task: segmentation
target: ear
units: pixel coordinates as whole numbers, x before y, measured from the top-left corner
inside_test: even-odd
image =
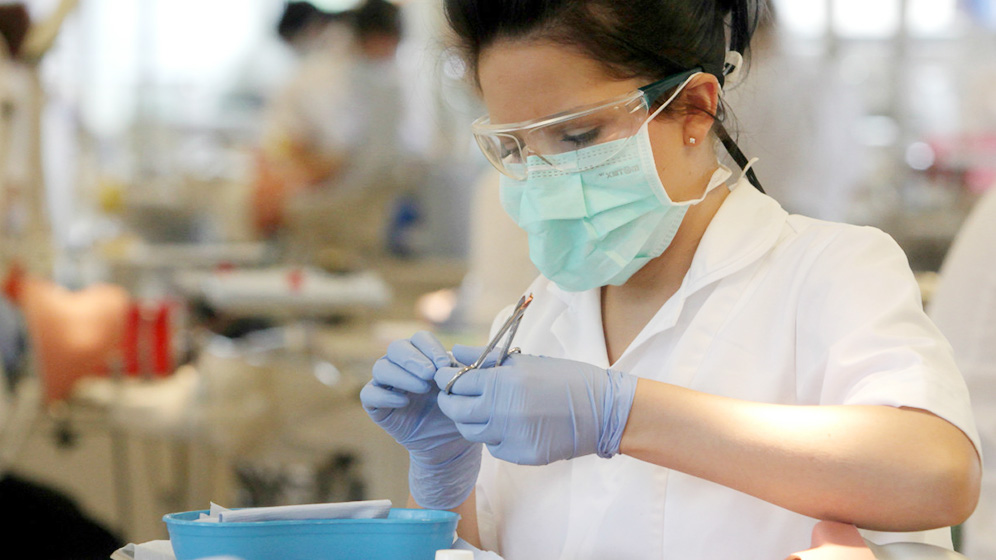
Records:
[[[683,124],[683,133],[686,146],[703,145],[714,123],[718,108],[720,87],[717,78],[711,74],[702,73],[695,76],[686,87],[682,97],[682,102],[685,107],[685,114]]]

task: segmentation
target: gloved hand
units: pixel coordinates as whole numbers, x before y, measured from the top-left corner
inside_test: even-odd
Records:
[[[413,497],[420,506],[435,509],[453,509],[465,501],[475,485],[481,463],[481,444],[467,441],[460,434],[453,422],[440,411],[437,402],[438,389],[432,381],[438,368],[451,365],[451,360],[445,348],[432,334],[422,331],[405,340],[396,340],[389,345],[386,355],[378,360],[373,367],[373,378],[362,390],[360,396],[364,409],[375,422],[408,450],[410,455],[409,486]]]
[[[467,372],[454,383],[451,394],[439,393],[439,408],[455,422],[460,432],[467,440],[485,443],[493,456],[513,463],[539,465],[595,453],[604,458],[617,454],[635,394],[638,377],[571,360],[525,355],[511,355],[502,366],[484,368]],[[472,361],[479,353],[479,349],[456,346],[452,351],[460,362]],[[438,369],[435,379],[439,387],[445,387],[458,370],[452,366]]]

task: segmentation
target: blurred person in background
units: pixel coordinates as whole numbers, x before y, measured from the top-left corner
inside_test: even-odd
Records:
[[[346,15],[334,18],[313,8],[301,8],[298,2],[288,6],[279,31],[303,56],[296,75],[272,102],[264,117],[263,147],[258,158],[258,174],[254,198],[256,225],[263,235],[279,235],[287,240],[289,253],[309,259],[327,246],[340,251],[348,263],[355,256],[381,253],[386,245],[384,236],[391,204],[409,184],[403,180],[410,160],[399,139],[404,107],[396,54],[403,32],[401,10],[386,0],[368,0]]]
[[[939,281],[930,301],[929,314],[952,344],[957,362],[968,385],[981,441],[983,457],[990,458],[983,477],[979,503],[973,515],[964,524],[962,552],[971,559],[996,558],[996,471],[991,463],[996,454],[996,268],[993,264],[996,260],[996,188],[991,188],[978,202],[962,226],[951,247],[940,270]]]
[[[832,62],[815,57],[805,58],[791,50],[772,1],[766,3],[766,16],[758,23],[748,78],[742,83],[731,87],[727,99],[738,129],[744,131],[737,140],[747,155],[760,158],[753,166],[765,179],[765,190],[789,212],[832,221],[848,221],[856,190],[863,175],[865,154],[860,142],[855,136],[855,123],[864,112],[858,91],[841,80]]]

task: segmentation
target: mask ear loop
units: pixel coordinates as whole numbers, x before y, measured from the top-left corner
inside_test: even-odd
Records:
[[[716,133],[723,145],[731,156],[742,170],[742,174],[746,176],[751,184],[761,192],[765,193],[763,188],[752,167],[753,160],[749,161],[721,123],[717,120],[714,126]]]
[[[761,158],[755,157],[750,159],[747,163],[746,167],[742,170],[741,174],[737,182],[742,181],[747,174],[752,171],[752,166]]]
[[[741,179],[746,176],[751,184],[761,192],[765,192],[751,165],[758,159],[748,160],[734,140],[732,139],[722,123],[717,120],[715,124],[715,130],[718,137],[727,151],[742,170]],[[724,80],[723,91],[738,85],[743,75],[742,69],[744,64],[743,56],[738,51],[727,51],[723,70]]]
[[[742,54],[736,51],[728,51],[725,58],[723,71],[724,79],[723,90],[728,89],[735,88],[741,81],[743,74],[742,70],[744,65],[744,60]]]

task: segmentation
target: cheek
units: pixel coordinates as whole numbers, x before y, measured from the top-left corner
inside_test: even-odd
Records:
[[[648,126],[653,154],[657,169],[664,184],[668,185],[667,177],[677,171],[686,167],[682,161],[687,155],[681,128],[675,121],[655,119]]]

